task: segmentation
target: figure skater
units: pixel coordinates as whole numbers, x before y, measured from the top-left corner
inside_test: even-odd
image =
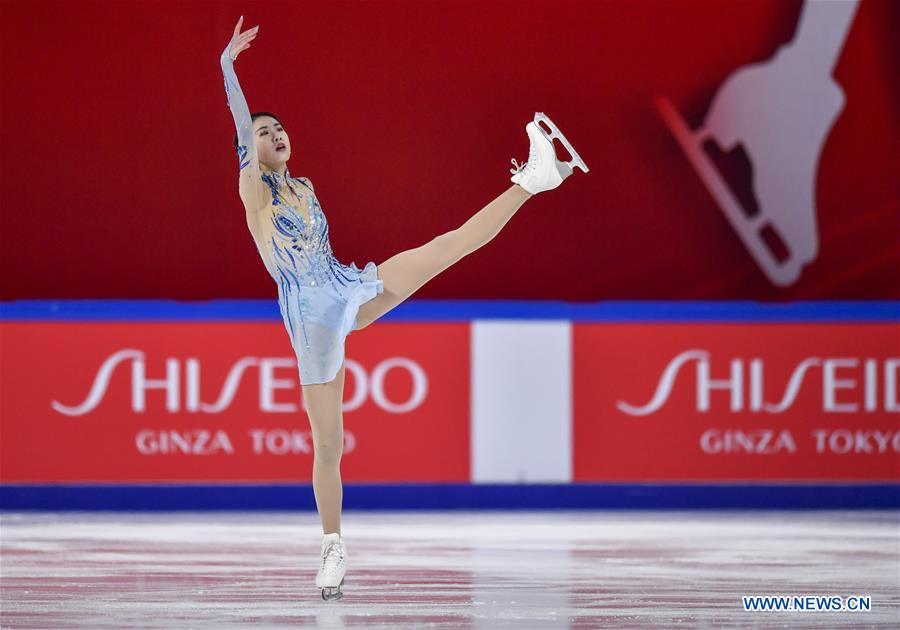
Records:
[[[363,269],[342,264],[333,256],[328,237],[328,222],[308,177],[292,178],[286,164],[291,154],[291,140],[277,115],[267,112],[250,113],[232,64],[257,35],[260,26],[241,32],[242,15],[220,59],[228,103],[238,132],[233,142],[239,158],[239,194],[245,208],[247,223],[265,267],[277,285],[280,312],[296,356],[314,444],[313,490],[324,533],[316,584],[325,600],[342,598],[347,549],[340,532],[342,486],[339,467],[343,443],[344,338],[352,331],[364,328],[408,298],[432,278],[492,239],[531,195],[558,187],[576,166],[586,173],[589,169],[548,117],[540,113],[525,128],[530,140],[529,160],[521,165],[512,159],[513,185],[459,227],[439,235],[423,245],[394,255],[379,265],[369,261]],[[558,137],[574,159],[568,163],[557,160],[552,140]],[[538,125],[541,121],[549,125],[550,134]]]

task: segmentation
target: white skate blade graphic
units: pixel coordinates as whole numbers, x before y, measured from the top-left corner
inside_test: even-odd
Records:
[[[818,162],[825,142],[844,105],[844,93],[831,76],[857,8],[857,0],[841,2],[812,2],[807,0],[802,9],[796,37],[765,62],[746,65],[733,72],[719,88],[699,129],[691,131],[668,99],[659,96],[655,101],[660,114],[704,184],[758,265],[773,285],[786,286],[797,281],[804,267],[816,258],[819,248],[815,195]],[[744,149],[752,170],[752,198],[745,209],[704,148],[708,141],[727,153],[739,146]],[[778,240],[787,252],[781,251]]]
[[[535,126],[546,136],[552,145],[553,138],[558,138],[573,158],[570,162],[559,162],[568,165],[570,172],[576,167],[581,169],[586,174],[589,169],[569,141],[555,125],[550,118],[541,112],[536,112],[534,119]],[[551,130],[549,134],[539,124],[543,120]]]
[[[707,136],[702,132],[695,133],[690,130],[670,102],[662,96],[656,99],[657,107],[662,117],[707,189],[714,199],[747,249],[760,267],[774,284],[781,286],[789,285],[797,280],[804,264],[809,261],[792,256],[780,262],[761,236],[761,229],[770,222],[764,209],[754,217],[748,217],[726,183],[720,176],[716,167],[707,156],[702,148]]]

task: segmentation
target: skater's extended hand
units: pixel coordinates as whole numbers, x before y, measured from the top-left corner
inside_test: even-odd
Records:
[[[250,46],[249,42],[255,38],[259,27],[259,25],[241,33],[240,29],[243,19],[241,15],[235,27],[232,39],[229,45],[229,57],[234,61],[242,51]]]

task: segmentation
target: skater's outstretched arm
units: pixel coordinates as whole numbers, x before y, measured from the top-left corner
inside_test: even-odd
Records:
[[[236,24],[233,36],[220,57],[220,63],[224,77],[227,100],[234,120],[238,139],[237,153],[239,160],[239,193],[247,211],[252,212],[261,210],[266,204],[265,184],[261,181],[259,164],[253,134],[253,125],[250,111],[234,70],[233,64],[239,53],[248,47],[250,42],[256,35],[258,26],[243,33],[240,32],[243,15]]]

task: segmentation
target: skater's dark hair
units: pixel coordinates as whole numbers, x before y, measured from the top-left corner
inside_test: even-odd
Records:
[[[278,123],[283,125],[278,117],[274,114],[270,112],[262,111],[251,113],[251,122],[255,121],[258,117],[267,116],[274,118]],[[238,144],[238,138],[236,134],[233,138],[233,146],[235,150],[237,150]]]

